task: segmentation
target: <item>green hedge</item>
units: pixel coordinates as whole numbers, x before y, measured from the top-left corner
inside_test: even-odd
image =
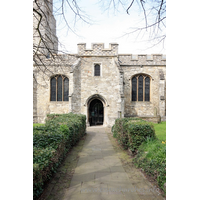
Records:
[[[141,168],[149,175],[153,177],[157,182],[160,188],[165,192],[166,192],[166,189],[164,185],[166,182],[166,144],[164,144],[160,141],[157,139],[153,140],[148,140],[143,143],[139,148],[138,150],[138,154],[136,156],[133,160],[136,166],[136,167]]]
[[[152,124],[148,122],[143,121],[133,122],[129,121],[127,124],[128,136],[128,143],[129,149],[133,152],[135,152],[143,142],[147,140],[147,138],[155,138],[155,132],[153,124]]]
[[[118,141],[121,146],[125,149],[129,149],[133,152],[140,146],[142,142],[146,140],[146,138],[151,137],[155,137],[155,132],[154,128],[152,124],[143,120],[139,118],[118,118],[120,119],[116,119],[115,122],[114,126],[112,128],[113,135]]]
[[[70,113],[68,114],[55,114],[47,115],[47,117],[45,125],[40,127],[34,127],[33,130],[33,196],[35,200],[42,192],[44,184],[47,180],[49,180],[58,167],[66,153],[85,135],[86,127],[86,115],[79,115]]]

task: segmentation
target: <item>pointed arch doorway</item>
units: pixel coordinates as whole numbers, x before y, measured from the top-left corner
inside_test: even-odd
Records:
[[[104,119],[104,107],[102,102],[98,99],[95,99],[91,101],[89,107],[89,120],[90,126],[101,125],[103,125]]]

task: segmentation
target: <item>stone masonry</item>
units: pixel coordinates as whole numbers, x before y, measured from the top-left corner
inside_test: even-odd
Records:
[[[93,44],[91,49],[86,49],[86,44],[80,43],[82,44],[78,44],[78,53],[76,54],[56,55],[54,59],[44,57],[43,61],[46,66],[40,65],[34,65],[34,76],[37,78],[34,81],[34,122],[44,123],[46,114],[55,113],[66,113],[71,112],[85,114],[87,117],[87,122],[89,125],[89,109],[91,101],[98,98],[103,104],[104,112],[103,126],[109,126],[113,125],[116,118],[121,117],[128,117],[137,116],[157,122],[159,120],[165,120],[166,100],[166,60],[164,55],[139,55],[135,56],[130,54],[126,55],[118,54],[118,44],[112,43],[109,49],[104,49],[104,44],[100,43]],[[64,75],[69,78],[69,101],[50,101],[50,80],[52,76],[57,74]],[[150,76],[150,101],[132,101],[131,97],[132,89],[131,78],[137,74],[144,74]],[[95,64],[99,64],[101,73],[100,76],[94,76],[94,68]],[[48,71],[44,69],[48,67]]]

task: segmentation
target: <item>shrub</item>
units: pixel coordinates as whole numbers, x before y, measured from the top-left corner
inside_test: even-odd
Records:
[[[115,122],[114,126],[112,127],[113,137],[115,137],[118,141],[119,144],[125,149],[131,148],[129,149],[134,150],[132,147],[134,146],[133,143],[133,139],[130,138],[131,134],[135,134],[128,129],[130,129],[133,127],[129,126],[132,124],[133,125],[139,122],[148,123],[143,120],[139,118],[118,118],[120,119],[116,119]],[[134,137],[138,135],[136,133]],[[142,125],[141,127],[143,128]]]
[[[166,144],[162,144],[158,139],[154,139],[154,140],[144,142],[139,148],[138,150],[138,154],[136,156],[133,160],[136,166],[143,169],[147,174],[153,177],[157,182],[160,188],[163,189],[164,192],[166,192],[165,190],[164,183],[166,183]]]
[[[78,115],[71,113],[67,114],[52,114],[47,116],[46,124],[43,126],[38,126],[33,128],[33,191],[34,200],[42,193],[44,184],[52,175],[54,173],[61,162],[64,156],[70,149],[73,146],[78,142],[81,137],[85,135],[86,125],[86,117],[83,115]]]
[[[119,118],[121,119],[116,119],[115,122],[115,124],[112,129],[113,133],[113,136],[118,140],[119,144],[123,146],[124,149],[127,149],[127,145],[128,141],[127,134],[126,126],[125,125],[128,120],[126,119],[128,118]]]
[[[126,123],[128,135],[128,145],[129,149],[133,152],[137,149],[138,149],[141,144],[148,138],[155,138],[155,132],[153,124],[152,124],[148,122],[141,121],[135,122],[134,123],[130,121],[131,122]]]
[[[55,149],[57,149],[59,144],[64,140],[66,139],[66,136],[63,134],[51,132],[52,133],[48,132],[47,133],[43,132],[45,133],[38,133],[34,134],[33,139],[33,146],[37,148],[43,148],[50,147],[50,146]]]

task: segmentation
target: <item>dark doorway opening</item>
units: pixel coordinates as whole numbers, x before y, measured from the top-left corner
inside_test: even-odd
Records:
[[[91,101],[89,109],[89,120],[90,126],[99,125],[103,125],[104,117],[104,111],[103,104],[100,100],[96,99],[92,100],[94,101]]]

